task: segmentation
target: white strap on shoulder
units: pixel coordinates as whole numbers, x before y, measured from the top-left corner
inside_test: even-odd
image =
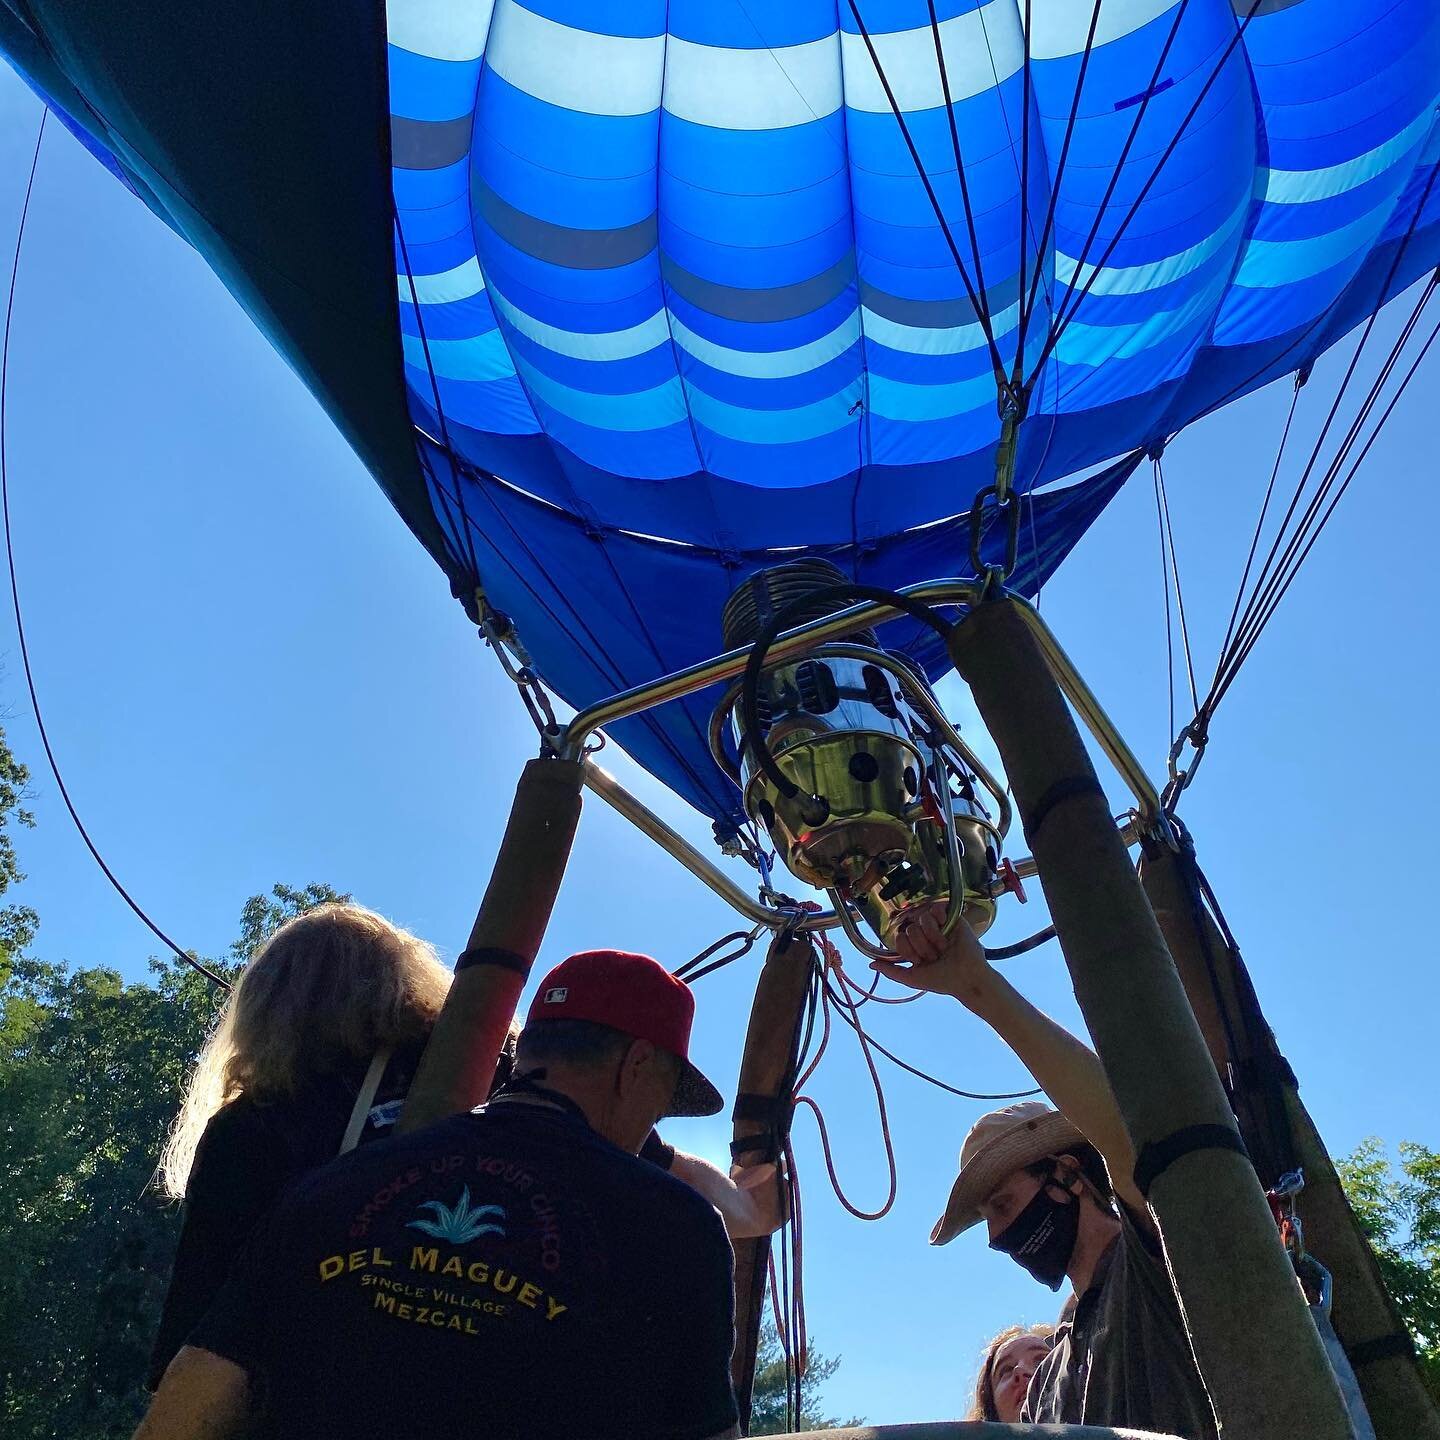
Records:
[[[343,1155],[354,1149],[358,1143],[381,1081],[393,1053],[393,1047],[383,1047],[374,1055],[359,1090],[337,1155]]]

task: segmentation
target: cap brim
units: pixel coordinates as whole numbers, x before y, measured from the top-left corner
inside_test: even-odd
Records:
[[[666,1112],[668,1117],[702,1117],[716,1114],[724,1109],[724,1101],[722,1095],[710,1081],[690,1062],[682,1061],[680,1074],[670,1106]]]
[[[933,1228],[930,1238],[931,1245],[944,1245],[982,1220],[979,1207],[1008,1175],[1047,1156],[1070,1152],[1075,1146],[1088,1144],[1082,1133],[1060,1113],[1054,1112],[1036,1119],[1021,1121],[992,1139],[963,1166],[953,1185],[945,1211]]]

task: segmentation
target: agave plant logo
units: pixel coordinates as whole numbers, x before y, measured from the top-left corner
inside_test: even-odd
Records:
[[[453,1207],[449,1207],[436,1200],[427,1201],[419,1207],[421,1211],[433,1211],[435,1219],[419,1219],[408,1222],[407,1228],[413,1228],[450,1244],[461,1245],[486,1234],[506,1235],[504,1223],[506,1212],[502,1205],[486,1205],[471,1207],[468,1184]]]

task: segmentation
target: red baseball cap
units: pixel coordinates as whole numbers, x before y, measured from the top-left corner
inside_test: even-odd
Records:
[[[694,997],[689,987],[649,956],[613,950],[599,950],[574,954],[553,968],[543,979],[528,1012],[527,1024],[552,1020],[575,1020],[604,1025],[637,1039],[644,1039],[679,1059],[682,1070],[668,1114],[672,1116],[709,1116],[724,1109],[722,1095],[687,1058],[694,1011]]]

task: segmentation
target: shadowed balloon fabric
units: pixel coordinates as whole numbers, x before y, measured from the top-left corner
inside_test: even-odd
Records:
[[[1214,407],[1304,365],[1440,260],[1439,9],[1429,0],[1028,0],[668,0],[434,0],[199,8],[168,0],[0,0],[0,47],[108,166],[203,255],[312,388],[462,595],[480,578],[561,695],[580,705],[715,652],[722,601],[746,573],[804,548],[827,555],[862,582],[892,586],[969,571],[968,506],[994,475],[998,374],[1026,383],[1015,483],[1026,494],[1122,457],[1093,477],[1035,493],[1023,516],[1016,590],[1032,593],[1081,536],[1144,452]],[[732,815],[738,800],[704,745],[708,695],[615,727],[616,738],[664,781],[713,816]],[[946,658],[907,622],[885,636],[939,674]]]

